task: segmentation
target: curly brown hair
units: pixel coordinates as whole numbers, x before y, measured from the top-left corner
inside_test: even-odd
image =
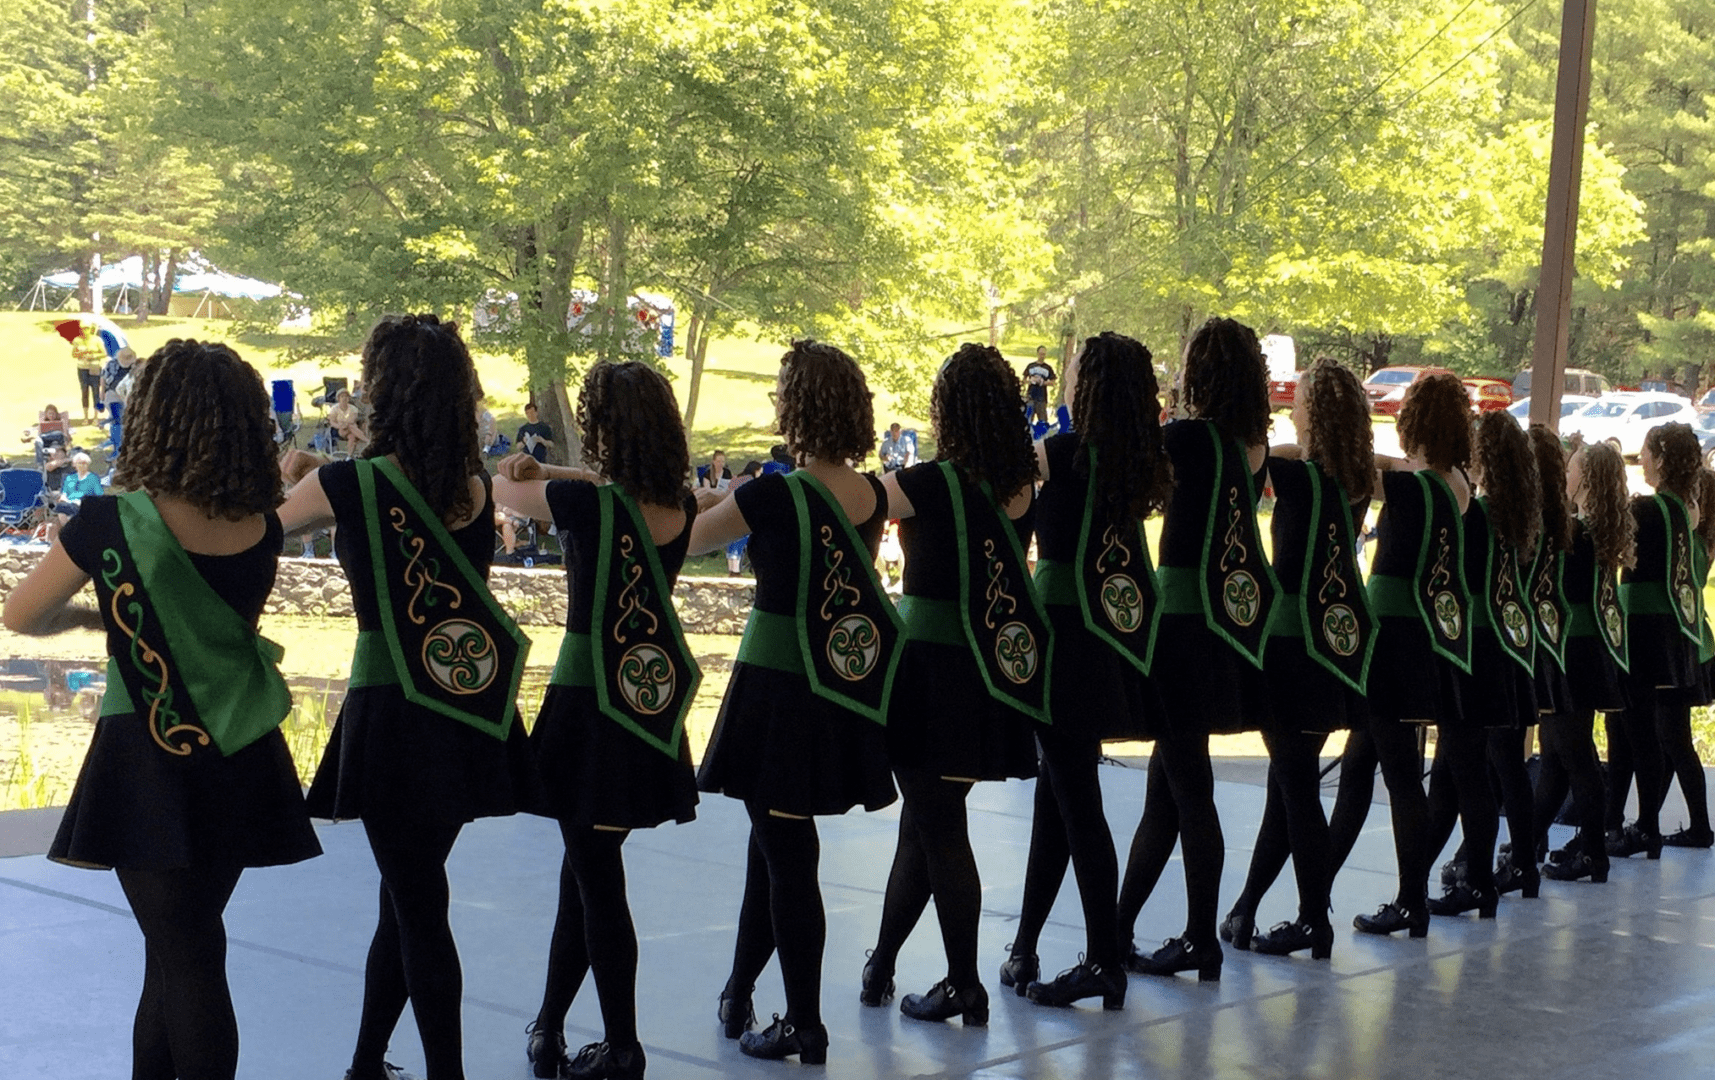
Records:
[[[665,377],[652,366],[635,360],[616,363],[598,363],[587,372],[578,399],[575,416],[582,433],[582,451],[585,462],[636,500],[661,506],[680,506],[686,493],[690,462],[687,441],[674,394]]]
[[[930,413],[937,441],[937,458],[951,462],[967,479],[988,484],[999,502],[1004,504],[1036,479],[1040,470],[1027,426],[1016,422],[1021,394],[1019,377],[996,348],[975,343],[963,344],[943,365],[932,390]]]
[[[1511,416],[1501,411],[1489,411],[1479,416],[1475,425],[1475,459],[1481,474],[1481,483],[1488,500],[1487,508],[1495,538],[1511,547],[1523,562],[1533,553],[1542,517],[1541,505],[1542,497],[1535,456],[1530,439]]]
[[[1573,452],[1578,457],[1581,476],[1579,504],[1582,518],[1594,544],[1598,565],[1613,572],[1635,564],[1636,519],[1630,510],[1629,486],[1624,459],[1610,444],[1596,443],[1581,446]]]
[[[1694,486],[1698,471],[1702,464],[1700,444],[1694,432],[1687,424],[1675,422],[1663,424],[1648,431],[1643,444],[1659,459],[1657,490],[1670,492],[1689,505],[1694,501]]]
[[[1375,474],[1374,440],[1367,395],[1354,373],[1331,358],[1323,357],[1317,359],[1301,378],[1300,391],[1307,394],[1308,430],[1303,433],[1305,456],[1333,477],[1351,500],[1367,500],[1373,493]]]
[[[1536,458],[1541,501],[1543,535],[1548,553],[1562,552],[1570,549],[1573,537],[1573,521],[1566,493],[1566,473],[1567,457],[1561,440],[1556,432],[1542,424],[1531,424],[1528,433]]]
[[[362,380],[371,415],[366,459],[392,455],[431,508],[447,522],[468,518],[476,508],[469,489],[469,478],[484,472],[476,424],[477,381],[471,356],[454,322],[443,322],[434,314],[384,316],[372,330],[362,352]]]
[[[281,475],[276,462],[271,401],[259,374],[228,345],[173,338],[138,368],[125,419],[124,445],[115,469],[114,482],[118,487],[180,497],[210,516],[235,520],[275,509],[283,499]]]
[[[1469,395],[1458,377],[1450,373],[1440,373],[1420,379],[1408,388],[1398,416],[1397,428],[1400,446],[1409,455],[1419,451],[1430,468],[1445,470],[1469,466],[1472,456],[1472,430]]]
[[[1183,377],[1184,404],[1196,417],[1211,421],[1220,432],[1248,448],[1266,443],[1269,424],[1269,413],[1267,368],[1255,330],[1233,319],[1216,317],[1206,321],[1192,336],[1186,347]]]
[[[1085,340],[1077,357],[1078,372],[1071,408],[1072,424],[1082,446],[1096,447],[1100,467],[1096,482],[1096,522],[1109,526],[1139,520],[1166,508],[1172,492],[1173,475],[1160,424],[1159,388],[1150,351],[1141,343],[1125,335],[1107,331]],[[1076,472],[1087,477],[1088,457],[1080,452],[1076,459]]]
[[[1694,485],[1695,504],[1700,516],[1695,533],[1704,546],[1706,560],[1715,561],[1715,472],[1706,467],[1700,467]]]
[[[777,393],[779,415],[778,430],[801,465],[807,456],[826,462],[861,464],[872,449],[874,437],[873,396],[857,363],[840,348],[805,338],[795,342],[783,357]]]

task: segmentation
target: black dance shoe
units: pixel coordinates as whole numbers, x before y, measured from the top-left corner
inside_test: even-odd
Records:
[[[1252,943],[1253,950],[1259,954],[1281,956],[1306,949],[1310,949],[1313,960],[1326,960],[1330,958],[1333,940],[1333,928],[1326,924],[1315,928],[1301,921],[1279,923],[1265,933],[1256,936]]]
[[[1463,858],[1457,858],[1443,863],[1440,869],[1440,882],[1444,888],[1451,887],[1462,883],[1466,880],[1467,866]]]
[[[1126,992],[1126,976],[1123,970],[1105,971],[1099,965],[1081,962],[1072,968],[1062,972],[1051,982],[1032,981],[1027,988],[1025,997],[1037,1004],[1055,1007],[1069,1007],[1075,1002],[1086,998],[1100,996],[1104,1010],[1122,1009]]]
[[[1420,914],[1411,912],[1396,904],[1384,904],[1374,915],[1360,914],[1354,918],[1353,924],[1355,929],[1362,933],[1378,935],[1389,935],[1400,930],[1407,930],[1410,938],[1423,938],[1427,936],[1429,927],[1429,916],[1427,911]]]
[[[739,1039],[739,1048],[745,1055],[764,1060],[780,1060],[797,1055],[801,1064],[826,1064],[828,1041],[826,1028],[819,1024],[812,1028],[798,1028],[774,1014],[772,1023],[761,1032],[747,1032]]]
[[[533,1021],[526,1029],[529,1036],[526,1050],[527,1058],[532,1066],[533,1075],[540,1080],[555,1080],[567,1066],[566,1043],[563,1032],[543,1030]]]
[[[862,1005],[870,1007],[879,1007],[894,997],[896,989],[891,970],[881,971],[873,960],[865,964],[862,971],[859,1000]],[[865,955],[873,956],[873,950]]]
[[[1574,881],[1587,877],[1594,883],[1606,883],[1609,875],[1609,860],[1605,852],[1598,856],[1585,854],[1565,855],[1560,851],[1554,854],[1564,856],[1557,860],[1552,859],[1541,867],[1541,875],[1552,880],[1561,881]]]
[[[999,979],[1001,986],[1013,988],[1017,996],[1026,996],[1029,985],[1040,978],[1040,963],[1037,954],[1012,952],[1012,945],[1008,945],[1009,959],[1001,965]]]
[[[1499,894],[1492,891],[1484,891],[1465,884],[1450,887],[1439,897],[1429,899],[1428,912],[1435,916],[1457,916],[1475,910],[1481,919],[1491,919],[1496,916]]]
[[[646,1059],[640,1043],[619,1049],[606,1042],[588,1044],[581,1048],[562,1075],[567,1080],[642,1080],[645,1074]]]
[[[1220,924],[1218,932],[1221,941],[1231,944],[1239,951],[1248,951],[1251,947],[1255,931],[1254,915],[1244,914],[1235,909]]]
[[[1611,858],[1626,858],[1639,853],[1645,854],[1646,859],[1653,860],[1659,859],[1663,842],[1663,838],[1658,834],[1646,833],[1634,823],[1608,833],[1606,841],[1607,854]]]
[[[1677,831],[1660,837],[1662,845],[1667,847],[1705,849],[1715,847],[1715,831],[1707,828],[1700,831],[1685,826]]]
[[[963,991],[956,990],[948,980],[942,980],[925,995],[907,994],[901,999],[900,1011],[907,1017],[927,1021],[945,1021],[956,1015],[960,1015],[965,1026],[986,1026],[989,1018],[989,1001],[986,989],[979,983]]]
[[[729,983],[728,988],[722,991],[719,998],[717,1017],[723,1027],[723,1034],[728,1039],[737,1039],[756,1024],[756,1016],[751,997],[754,987],[747,987],[741,994],[733,991]]]
[[[1523,899],[1538,899],[1541,879],[1539,869],[1533,863],[1520,867],[1509,856],[1497,862],[1494,876],[1498,894],[1504,895],[1510,892],[1522,890]]]
[[[1219,946],[1197,946],[1185,937],[1165,939],[1162,947],[1151,954],[1145,955],[1133,950],[1124,965],[1129,972],[1144,975],[1170,976],[1187,971],[1197,971],[1200,982],[1217,982],[1220,978],[1223,954]]]

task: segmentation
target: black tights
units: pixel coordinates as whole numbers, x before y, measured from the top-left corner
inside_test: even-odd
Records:
[[[1535,864],[1535,798],[1525,761],[1525,751],[1529,728],[1521,727],[1489,729],[1487,736],[1487,754],[1490,767],[1506,814],[1513,866],[1523,867]]]
[[[1645,683],[1633,682],[1629,688],[1631,706],[1622,713],[1608,713],[1609,755],[1609,780],[1607,818],[1610,827],[1617,828],[1623,823],[1628,792],[1635,774],[1639,795],[1637,825],[1647,835],[1659,834],[1659,811],[1665,796],[1666,766],[1659,735],[1659,715],[1663,708],[1660,689]]]
[[[1100,742],[1067,737],[1052,731],[1039,734],[1040,770],[1034,795],[1034,811],[1019,921],[1012,947],[1015,954],[1036,954],[1040,935],[1062,884],[1068,862],[1072,864],[1078,885],[1085,922],[1087,960],[1107,971],[1118,970],[1121,950],[1115,929],[1115,898],[1118,876],[1117,857],[1103,807],[1098,772]]]
[[[1427,879],[1435,851],[1429,847],[1428,806],[1422,783],[1422,766],[1417,725],[1396,720],[1373,717],[1367,727],[1350,733],[1343,756],[1339,789],[1330,823],[1329,882],[1343,865],[1363,827],[1373,798],[1374,774],[1379,763],[1389,795],[1390,812],[1398,872],[1398,888],[1394,903],[1404,910],[1419,915],[1427,909]]]
[[[1546,847],[1549,828],[1564,802],[1569,789],[1573,797],[1582,851],[1598,861],[1603,849],[1606,796],[1593,737],[1594,710],[1583,709],[1568,716],[1544,717],[1538,729],[1542,746],[1541,769],[1535,793],[1534,821],[1536,850]]]
[[[948,964],[947,979],[954,988],[964,990],[978,985],[977,954],[982,890],[977,865],[970,845],[965,802],[972,786],[971,782],[949,780],[924,771],[904,768],[895,770],[903,799],[897,848],[888,881],[877,942],[871,959],[879,971],[893,971],[898,953],[933,896]]]
[[[1491,896],[1495,889],[1493,864],[1499,825],[1499,813],[1488,773],[1487,733],[1484,729],[1443,725],[1439,730],[1428,795],[1428,849],[1430,863],[1449,841],[1456,821],[1462,826],[1468,882],[1473,889]]]
[[[222,914],[242,872],[239,867],[194,866],[175,870],[118,870],[117,877],[145,938],[144,983],[133,1026],[133,1080],[230,1080],[236,1073],[239,1050],[238,1032],[226,975],[226,934]]]
[[[1327,735],[1306,733],[1275,734],[1264,732],[1264,741],[1270,758],[1264,811],[1244,888],[1233,909],[1254,920],[1258,904],[1291,856],[1299,893],[1299,921],[1314,927],[1327,926],[1332,873],[1329,824],[1321,803],[1319,757]],[[1374,765],[1370,766],[1372,789]]]
[[[1657,711],[1657,734],[1672,776],[1677,776],[1689,815],[1689,830],[1706,835],[1710,830],[1710,817],[1707,802],[1707,786],[1702,764],[1692,739],[1689,704],[1662,704]],[[1673,778],[1664,774],[1661,790],[1662,801]]]
[[[605,1029],[605,1040],[617,1048],[637,1044],[635,986],[638,957],[637,937],[627,898],[622,846],[629,833],[560,823],[566,850],[560,874],[559,905],[549,952],[546,985],[535,1027],[540,1031],[563,1032],[565,1017],[587,973],[593,971]]]
[[[1150,759],[1144,809],[1133,839],[1119,895],[1116,929],[1124,942],[1132,939],[1136,920],[1157,882],[1180,838],[1186,884],[1187,904],[1186,940],[1198,947],[1217,947],[1218,892],[1224,860],[1224,841],[1214,799],[1212,770],[1208,752],[1208,735],[1164,736],[1158,739]]]
[[[745,889],[740,911],[734,961],[728,992],[746,998],[769,959],[778,949],[787,1007],[783,1020],[802,1029],[820,1025],[820,981],[826,934],[825,914],[818,881],[819,839],[814,819],[778,817],[760,803],[746,802],[751,822]]]
[[[424,1050],[428,1080],[463,1080],[461,1018],[462,970],[448,920],[449,894],[445,863],[463,825],[365,821],[364,825],[381,875],[379,922],[368,953],[358,1037],[351,1068],[351,1080],[379,1080],[388,1043],[408,1001],[411,1006]]]

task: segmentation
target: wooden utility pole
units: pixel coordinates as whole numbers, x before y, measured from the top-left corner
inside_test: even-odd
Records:
[[[1530,420],[1557,431],[1568,348],[1583,146],[1591,82],[1591,60],[1596,0],[1564,0],[1548,193],[1540,280],[1536,300],[1536,320],[1531,379]]]

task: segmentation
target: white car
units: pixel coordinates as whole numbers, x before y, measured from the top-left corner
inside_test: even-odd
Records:
[[[1568,394],[1561,397],[1560,408],[1561,428],[1566,429],[1566,418],[1574,412],[1594,402],[1596,398],[1583,395]],[[1505,410],[1517,420],[1521,427],[1528,427],[1530,423],[1529,413],[1530,405],[1530,398],[1526,397],[1515,402]]]
[[[1671,422],[1692,423],[1698,414],[1688,398],[1661,392],[1616,392],[1604,395],[1566,419],[1562,426],[1562,434],[1582,433],[1587,442],[1608,442],[1624,456],[1631,457],[1640,454],[1646,433],[1657,426]]]

